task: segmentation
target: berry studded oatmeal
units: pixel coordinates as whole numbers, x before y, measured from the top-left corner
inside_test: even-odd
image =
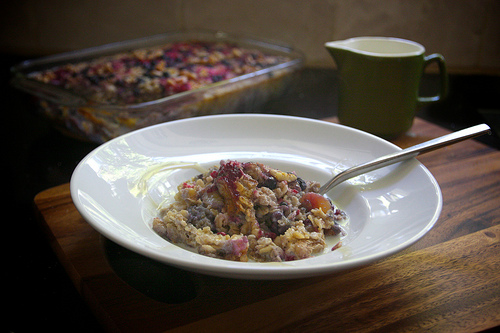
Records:
[[[201,254],[212,257],[238,261],[276,262],[303,259],[325,251],[326,246],[325,237],[345,234],[339,223],[346,220],[347,214],[334,206],[330,200],[317,193],[320,187],[318,182],[303,180],[292,172],[284,172],[259,163],[231,161],[221,161],[219,166],[214,166],[209,170],[179,185],[175,200],[170,206],[161,210],[159,216],[153,220],[153,228],[159,235],[172,242],[186,245]],[[339,242],[332,250],[341,246]]]
[[[150,101],[201,87],[213,83],[230,79],[240,75],[250,73],[288,61],[288,57],[267,54],[255,49],[242,48],[232,43],[195,41],[169,43],[165,45],[133,50],[111,56],[101,57],[88,61],[73,63],[31,73],[29,78],[45,83],[61,87],[80,94],[95,102],[120,105],[132,104]]]
[[[302,55],[298,51],[256,41],[195,32],[191,33],[166,34],[157,41],[142,39],[80,51],[75,54],[63,54],[31,62],[24,63],[17,67],[12,84],[22,90],[34,95],[41,114],[49,119],[63,133],[83,140],[101,143],[134,130],[156,124],[174,120],[221,113],[252,112],[269,99],[280,96],[294,80],[294,73],[302,67]]]

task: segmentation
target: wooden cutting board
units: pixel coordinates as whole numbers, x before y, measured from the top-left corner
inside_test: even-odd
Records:
[[[407,250],[380,262],[348,271],[314,278],[279,281],[250,281],[212,277],[188,272],[161,264],[127,250],[100,236],[78,213],[71,199],[68,184],[46,190],[36,196],[35,205],[52,246],[76,287],[93,312],[107,330],[120,332],[207,331],[262,331],[311,332],[336,330],[345,332],[418,330],[466,332],[483,330],[500,325],[500,209],[498,203],[500,192],[500,153],[475,142],[471,141],[448,148],[446,153],[430,153],[420,160],[433,172],[443,191],[444,205],[440,220],[425,237]],[[417,143],[445,133],[438,127],[417,119],[412,135],[400,142],[401,146]],[[449,168],[451,159],[460,161],[457,167]]]

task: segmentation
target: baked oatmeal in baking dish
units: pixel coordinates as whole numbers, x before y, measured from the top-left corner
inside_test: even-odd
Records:
[[[267,101],[282,95],[295,80],[295,75],[303,66],[303,53],[288,46],[268,41],[232,36],[222,32],[198,31],[168,33],[126,41],[25,61],[11,68],[13,76],[10,83],[17,88],[32,95],[40,114],[51,122],[53,126],[66,135],[87,141],[102,143],[131,131],[167,121],[216,114],[255,112]]]
[[[212,257],[238,261],[276,262],[303,259],[325,251],[327,245],[324,237],[335,236],[343,236],[345,232],[340,224],[347,219],[346,213],[334,206],[329,199],[317,193],[320,187],[318,182],[301,179],[293,172],[283,172],[260,163],[229,161],[220,161],[220,166],[214,166],[207,171],[179,185],[174,202],[167,207],[160,210],[159,216],[153,220],[153,230],[166,239],[174,243],[186,245],[201,254]],[[333,250],[341,246],[340,242],[331,249]]]
[[[205,85],[222,81],[270,67],[291,60],[285,56],[266,54],[259,50],[241,47],[233,43],[200,41],[188,41],[174,42],[159,46],[148,48],[137,49],[112,55],[75,63],[70,63],[40,71],[29,73],[28,78],[63,88],[79,94],[95,102],[118,105],[126,105],[150,101],[199,88]]]

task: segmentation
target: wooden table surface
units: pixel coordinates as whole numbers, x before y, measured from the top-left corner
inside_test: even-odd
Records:
[[[410,248],[379,262],[352,270],[313,278],[279,281],[256,281],[221,278],[192,273],[160,264],[122,248],[99,235],[80,216],[72,202],[67,184],[43,191],[35,197],[35,204],[42,224],[58,257],[83,298],[106,330],[119,332],[208,331],[276,331],[299,332],[338,331],[344,332],[391,331],[474,332],[500,326],[500,152],[472,139],[420,156],[419,160],[430,170],[440,185],[443,196],[443,211],[433,229]],[[444,129],[420,119],[416,119],[410,133],[393,141],[402,148],[449,133]]]

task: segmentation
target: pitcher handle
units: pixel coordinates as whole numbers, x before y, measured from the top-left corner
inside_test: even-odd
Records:
[[[424,106],[436,102],[443,100],[448,94],[448,77],[445,60],[443,56],[436,53],[437,54],[432,54],[424,57],[424,70],[431,62],[436,62],[439,68],[440,82],[440,89],[437,95],[428,97],[418,97],[419,106]]]

